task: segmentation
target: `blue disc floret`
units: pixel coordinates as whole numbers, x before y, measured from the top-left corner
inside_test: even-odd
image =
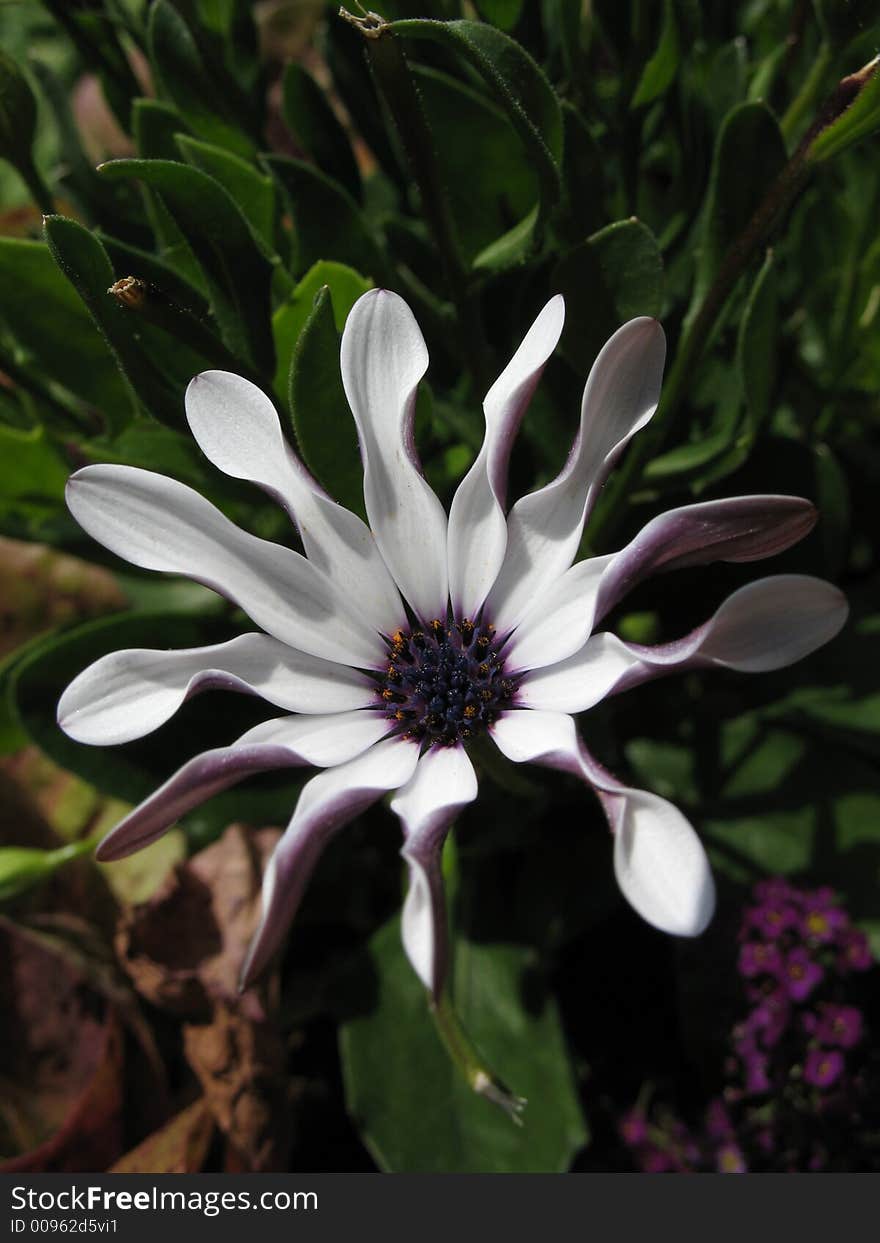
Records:
[[[504,661],[493,625],[449,617],[445,622],[437,618],[424,627],[398,631],[387,640],[389,662],[377,689],[390,719],[397,722],[401,735],[429,746],[450,746],[484,732],[512,702],[517,682],[505,674]]]

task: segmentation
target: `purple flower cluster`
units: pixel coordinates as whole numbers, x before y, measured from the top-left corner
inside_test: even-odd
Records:
[[[865,934],[852,926],[849,917],[829,888],[807,891],[797,889],[784,879],[774,878],[755,885],[756,904],[745,910],[741,928],[738,967],[752,1009],[733,1031],[732,1042],[744,1096],[754,1096],[782,1090],[799,1071],[804,1083],[822,1091],[842,1082],[846,1071],[846,1054],[861,1042],[864,1024],[860,1009],[837,1001],[841,984],[851,972],[867,970],[873,963]]]
[[[866,971],[874,964],[865,934],[855,927],[831,889],[801,890],[779,877],[757,883],[753,892],[754,903],[744,911],[739,936],[738,972],[749,1009],[730,1034],[723,1093],[711,1101],[699,1127],[689,1128],[671,1112],[638,1105],[619,1122],[619,1134],[643,1172],[710,1170],[733,1173],[755,1170],[816,1170],[840,1167],[852,1142],[852,1128],[862,1122],[869,1080],[876,1075],[866,1051],[866,1016],[853,1002],[854,974]]]

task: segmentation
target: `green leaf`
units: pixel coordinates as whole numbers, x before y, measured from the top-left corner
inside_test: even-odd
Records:
[[[43,428],[38,427],[27,431],[0,426],[0,506],[4,509],[16,501],[51,502],[62,503],[69,468],[48,440]]]
[[[132,130],[137,154],[146,159],[178,160],[177,135],[189,131],[176,109],[161,101],[148,99],[136,99],[132,111]],[[162,258],[179,272],[190,283],[204,292],[204,280],[198,264],[185,238],[164,203],[153,189],[145,185],[141,189],[146,205],[148,215]]]
[[[174,263],[171,257],[157,258],[156,254],[124,242],[99,230],[96,234],[111,260],[115,271],[144,279],[193,315],[203,319],[207,317],[209,311],[204,292],[204,280],[191,252],[181,236],[181,243],[185,248],[191,264]],[[196,276],[197,285],[191,281],[190,265]]]
[[[758,428],[769,419],[776,374],[776,364],[779,351],[778,336],[778,305],[777,272],[772,251],[768,251],[766,258],[750,292],[740,323],[737,344],[737,365],[747,404],[749,436],[753,440]]]
[[[701,231],[700,248],[698,255],[693,308],[700,304],[713,281],[729,248],[743,231],[771,185],[787,162],[785,143],[775,117],[765,104],[747,101],[733,108],[723,122],[715,148]]]
[[[622,323],[638,315],[659,316],[663,297],[663,265],[656,239],[648,227],[637,219],[615,222],[596,233],[561,259],[551,274],[550,286],[566,297],[566,324],[561,346],[563,353],[579,372],[583,372],[605,342]]]
[[[522,1127],[517,1127],[495,1106],[474,1094],[446,1053],[430,1019],[426,994],[401,948],[399,919],[393,919],[370,940],[370,969],[361,969],[372,990],[369,1008],[344,1022],[340,1029],[340,1046],[348,1107],[380,1168],[396,1172],[565,1172],[586,1137],[558,1011],[527,950],[520,946],[480,944],[458,938],[454,954],[454,1004],[467,1030],[491,1066],[514,1091],[527,1098]]]
[[[182,708],[175,720],[143,740],[111,748],[93,747],[76,743],[61,731],[56,720],[57,701],[65,687],[86,665],[109,652],[129,647],[170,648],[188,647],[225,640],[233,635],[228,621],[216,615],[216,597],[210,598],[214,613],[127,613],[101,619],[40,639],[12,669],[9,680],[19,722],[29,736],[51,759],[113,797],[135,804],[154,790],[193,754],[231,742],[239,732],[266,716],[265,705],[245,696],[223,695],[223,712],[219,712],[213,695],[198,696]],[[273,823],[287,820],[302,782],[287,775],[278,780],[249,784],[220,795],[186,817],[186,825],[201,834],[210,835],[236,819],[254,823]]]
[[[411,69],[436,150],[437,160],[464,258],[468,261],[499,242],[503,248],[513,221],[518,229],[539,198],[539,185],[533,170],[523,161],[522,146],[509,120],[493,101],[479,91],[436,69],[412,64]],[[532,238],[527,229],[519,241],[527,250]]]
[[[483,250],[474,258],[472,266],[476,270],[499,272],[507,270],[524,262],[534,248],[535,229],[538,218],[538,209],[537,205],[519,223]]]
[[[156,0],[150,11],[148,35],[150,56],[154,71],[163,88],[193,131],[206,140],[246,157],[254,155],[254,144],[237,123],[233,111],[235,100],[229,101],[209,74],[189,27],[174,7],[165,0]]]
[[[306,69],[296,61],[290,61],[286,67],[282,79],[282,115],[285,123],[303,149],[322,172],[343,186],[358,201],[362,200],[363,191],[360,175],[348,137],[321,89]]]
[[[158,191],[202,268],[208,285],[211,309],[227,347],[254,370],[267,376],[274,373],[274,353],[270,323],[270,305],[273,264],[257,243],[245,218],[223,187],[201,170],[166,160],[119,159],[101,165],[98,170],[106,177],[136,177]]]
[[[524,5],[524,0],[477,0],[476,6],[482,18],[493,25],[504,31],[510,31],[515,27],[521,16]]]
[[[47,246],[42,242],[0,237],[0,317],[13,338],[41,370],[75,396],[101,410],[114,422],[124,421],[125,411],[133,409],[133,400],[118,369],[112,353],[79,297],[54,262]]]
[[[364,514],[363,489],[363,470],[354,422],[343,389],[339,364],[339,340],[330,289],[325,286],[318,292],[313,309],[299,334],[291,365],[289,384],[289,401],[299,449],[308,468],[335,499],[354,512]]]
[[[132,108],[132,134],[137,152],[142,158],[176,160],[178,156],[177,135],[188,132],[188,127],[176,108],[161,100],[139,98],[134,101]]]
[[[68,862],[94,850],[94,841],[84,839],[50,851],[31,848],[12,846],[0,847],[0,902],[8,901],[50,877],[59,868]]]
[[[79,295],[111,350],[126,381],[131,395],[161,422],[178,425],[183,421],[182,387],[157,366],[143,346],[136,324],[107,291],[117,278],[105,250],[98,239],[86,228],[74,221],[60,216],[46,216],[44,223],[46,236],[53,258]],[[110,432],[118,432],[132,416],[132,400],[100,407]]]
[[[643,70],[630,105],[634,109],[651,103],[664,93],[674,80],[680,61],[681,51],[675,0],[665,0],[663,14],[663,22],[658,46]]]
[[[275,187],[271,178],[261,173],[244,159],[221,148],[184,135],[177,135],[176,143],[185,160],[213,178],[227,191],[257,236],[271,253],[274,247],[275,218],[276,214]]]
[[[390,23],[388,29],[407,38],[424,39],[439,43],[463,58],[476,69],[510,119],[523,144],[527,158],[536,171],[541,189],[542,220],[560,199],[560,175],[563,147],[563,124],[559,100],[543,72],[520,44],[489,24],[463,20],[447,22],[413,19]]]
[[[824,162],[880,129],[880,56],[877,56],[859,71],[843,79],[840,83],[830,105],[832,120],[821,119],[818,132],[807,145],[806,157],[811,164]]]
[[[290,370],[296,345],[302,330],[314,308],[315,299],[322,287],[327,286],[330,291],[335,327],[341,333],[350,310],[356,300],[372,286],[373,283],[348,266],[331,261],[320,261],[314,265],[298,284],[288,299],[278,309],[272,318],[277,362],[274,390],[281,401],[286,404],[289,396]]]
[[[281,156],[265,157],[265,162],[289,198],[294,222],[295,270],[303,273],[320,260],[330,257],[368,275],[380,283],[388,283],[388,263],[362,211],[344,188],[313,166],[303,161]]]
[[[740,465],[748,455],[747,443],[734,445],[737,424],[726,425],[703,435],[699,439],[688,442],[652,459],[646,467],[645,478],[654,483],[674,480],[677,485],[705,483],[712,479],[720,477],[717,472],[719,465],[723,462],[725,468],[721,474],[730,473]],[[726,455],[736,447],[736,452],[733,458],[726,459]]]

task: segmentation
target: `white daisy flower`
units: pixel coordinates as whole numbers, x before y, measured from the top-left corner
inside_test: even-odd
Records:
[[[634,319],[614,334],[597,357],[584,390],[579,432],[558,478],[506,508],[506,475],[513,438],[563,327],[563,299],[553,297],[485,398],[486,431],[481,451],[455,493],[448,516],[421,472],[412,437],[417,386],[429,363],[426,346],[409,306],[394,293],[376,289],[361,297],[350,313],[341,345],[341,374],[360,438],[368,526],[325,494],[285,441],[273,403],[246,379],[214,370],[194,378],[186,394],[187,419],[201,450],[220,471],[261,486],[287,510],[301,538],[303,553],[246,534],[191,488],[156,473],[121,465],[91,465],[71,476],[67,493],[70,510],[90,536],[138,567],[194,578],[240,606],[261,629],[215,646],[176,651],[134,649],[106,655],[81,673],[61,696],[58,720],[70,737],[96,746],[127,742],[162,726],[188,698],[209,687],[257,694],[286,713],[192,759],[112,830],[99,847],[100,859],[120,859],[152,841],[202,801],[254,773],[298,765],[321,769],[306,783],[265,875],[261,923],[251,946],[242,981],[253,981],[280,945],[322,851],[330,837],[388,791],[402,828],[410,882],[401,922],[406,953],[435,1000],[443,994],[448,950],[440,855],[445,835],[460,810],[477,797],[477,779],[467,745],[483,734],[510,760],[548,765],[580,777],[598,796],[612,828],[616,877],[627,900],[652,925],[675,935],[699,935],[712,915],[715,890],[703,846],[682,812],[655,794],[628,787],[598,764],[579,737],[573,716],[642,681],[682,670],[720,666],[752,673],[786,666],[831,639],[844,623],[848,607],[837,588],[800,574],[763,578],[735,592],[702,627],[675,643],[646,648],[596,628],[628,589],[652,573],[719,560],[746,562],[780,552],[810,531],[817,515],[805,499],[762,495],[693,504],[656,517],[622,550],[574,564],[584,526],[614,460],[657,409],[665,351],[664,333],[653,318]]]

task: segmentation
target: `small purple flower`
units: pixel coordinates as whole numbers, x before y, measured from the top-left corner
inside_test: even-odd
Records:
[[[754,1095],[767,1092],[770,1088],[770,1081],[767,1073],[769,1060],[766,1054],[750,1049],[743,1054],[743,1066],[745,1073],[745,1087],[747,1094]]]
[[[768,902],[749,909],[746,915],[746,923],[767,940],[778,940],[787,930],[798,925],[799,915],[794,906],[781,902]]]
[[[743,1152],[736,1143],[732,1142],[721,1147],[716,1154],[716,1165],[718,1173],[727,1174],[737,1174],[746,1173],[748,1169]]]
[[[824,974],[823,970],[810,956],[804,948],[796,947],[786,955],[782,978],[788,996],[795,1001],[804,1001],[823,978]]]
[[[647,1119],[643,1111],[636,1107],[626,1113],[621,1120],[619,1126],[619,1133],[626,1144],[631,1147],[636,1147],[646,1143],[648,1139],[648,1130]]]
[[[873,960],[867,937],[860,929],[849,928],[837,940],[840,953],[838,965],[842,971],[865,971],[870,969],[873,964]]]
[[[753,889],[754,896],[762,903],[772,903],[781,904],[798,898],[798,891],[791,886],[788,881],[781,877],[770,877],[756,883]]]
[[[760,1044],[767,1048],[772,1048],[778,1043],[788,1026],[790,1011],[786,1000],[780,996],[771,996],[766,999],[752,1011],[747,1020],[749,1030],[757,1034]]]
[[[837,1050],[811,1049],[807,1054],[804,1065],[804,1080],[815,1087],[824,1088],[830,1087],[838,1080],[844,1069],[844,1056]]]
[[[782,968],[782,957],[778,946],[772,943],[760,941],[756,942],[747,941],[740,948],[738,968],[741,975],[746,978],[752,978],[761,974],[777,975]]]
[[[823,1045],[849,1049],[860,1043],[863,1033],[863,1016],[858,1007],[826,1004],[822,1007],[821,1014],[815,1028],[816,1037]]]
[[[835,939],[837,933],[847,927],[849,920],[846,912],[834,903],[833,898],[829,901],[827,895],[833,891],[823,888],[811,895],[805,904],[804,912],[800,920],[800,930],[805,938],[822,943],[827,943]]]

